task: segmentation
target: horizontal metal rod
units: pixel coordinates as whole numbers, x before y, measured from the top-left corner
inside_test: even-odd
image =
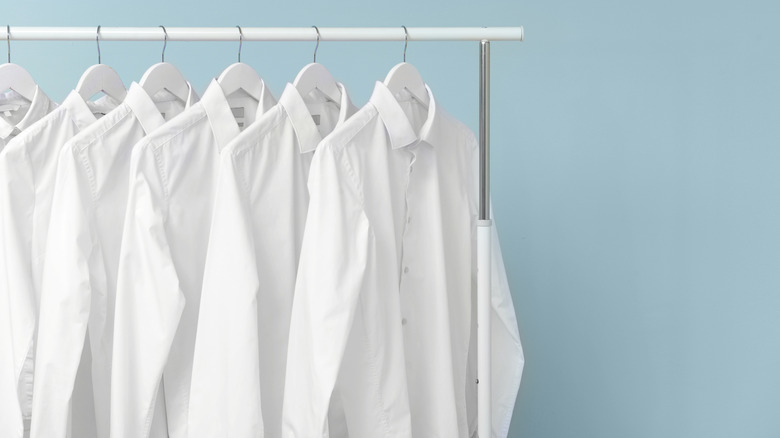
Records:
[[[523,41],[523,27],[407,27],[409,41]],[[403,41],[405,37],[403,27],[367,27],[319,27],[320,41]],[[15,40],[48,40],[83,41],[95,39],[97,27],[24,27],[10,26],[10,39]],[[315,41],[318,33],[313,27],[242,27],[244,41]],[[235,27],[166,27],[169,41],[239,41],[239,30]],[[100,41],[163,41],[164,33],[161,27],[100,27]]]

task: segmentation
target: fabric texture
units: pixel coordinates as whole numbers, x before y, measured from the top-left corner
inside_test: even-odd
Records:
[[[187,419],[193,356],[201,288],[218,171],[220,152],[241,132],[234,113],[243,115],[246,126],[274,105],[275,101],[265,86],[259,102],[242,93],[226,97],[219,83],[213,80],[201,100],[147,136],[134,147],[130,162],[128,201],[119,260],[111,383],[111,437],[146,438],[149,434],[161,379],[164,390],[169,434],[171,438],[187,438]]]
[[[12,348],[11,354],[0,361],[0,431],[7,437],[20,437],[24,426],[23,419],[29,424],[32,412],[35,341],[41,292],[42,269],[45,256],[45,248],[55,182],[57,158],[59,150],[65,142],[96,120],[95,112],[115,107],[118,103],[106,96],[95,102],[87,102],[74,91],[69,94],[62,105],[51,111],[10,140],[0,154],[0,238],[3,244],[0,250],[0,293],[7,300],[8,306],[3,306],[0,311],[5,312],[0,318],[8,323],[0,328],[11,331],[0,335]],[[43,107],[49,107],[48,98],[38,89],[24,121],[33,116],[30,111],[44,111]]]
[[[96,427],[99,437],[109,437],[111,359],[116,281],[123,223],[127,200],[130,155],[135,143],[165,122],[164,117],[172,118],[199,99],[190,86],[187,102],[178,101],[171,93],[163,92],[153,98],[138,84],[132,83],[125,99],[119,106],[69,140],[60,152],[47,245],[47,254],[56,255],[47,259],[44,265],[39,329],[38,336],[31,436],[38,438],[67,438],[74,384],[86,336],[89,331],[91,363],[87,364],[92,377]]]
[[[290,315],[299,255],[308,205],[307,183],[312,156],[321,139],[355,112],[344,86],[340,84],[341,102],[332,102],[316,90],[307,96],[301,96],[295,86],[287,84],[278,104],[233,140],[222,154],[205,270],[195,350],[189,420],[190,437],[239,436],[281,436],[281,417]]]
[[[309,180],[310,201],[293,304],[283,414],[283,437],[327,437],[327,411],[334,388],[340,391],[349,431],[352,436],[393,437],[469,437],[476,426],[470,419],[475,395],[471,347],[476,322],[473,313],[476,278],[475,256],[476,194],[473,167],[477,143],[471,131],[440,108],[428,88],[430,101],[427,108],[405,91],[396,96],[383,84],[378,82],[369,102],[320,144],[312,162]],[[513,405],[523,364],[517,328],[501,324],[493,331],[506,332],[516,348],[494,347],[494,361],[506,362],[515,372],[496,375],[495,386],[507,389],[494,394],[496,406]],[[505,280],[496,279],[494,303],[500,321],[514,321],[514,313]],[[500,409],[502,417],[494,419],[494,424],[508,422],[505,411]],[[500,253],[494,255],[494,263],[500,263]]]

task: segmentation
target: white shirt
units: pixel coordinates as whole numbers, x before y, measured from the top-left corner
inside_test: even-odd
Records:
[[[236,437],[264,436],[281,437],[281,419],[289,324],[295,280],[308,203],[307,181],[312,157],[321,139],[355,112],[343,85],[338,84],[342,96],[340,102],[329,101],[316,91],[302,97],[294,85],[287,84],[278,104],[236,138],[221,155],[221,163],[204,276],[193,369],[189,422],[190,438],[223,436]]]
[[[6,326],[0,325],[0,331],[9,330],[11,334],[0,334],[0,339],[9,339],[12,350],[11,355],[0,359],[0,374],[3,380],[0,384],[0,411],[2,415],[0,430],[2,436],[14,437],[22,435],[22,418],[30,420],[34,366],[34,342],[41,288],[42,268],[56,171],[57,153],[62,145],[75,134],[97,120],[93,112],[115,107],[117,103],[105,96],[97,102],[88,104],[74,90],[61,105],[13,138],[0,153],[0,238],[3,243],[0,256],[0,299],[8,300],[8,306],[0,306],[0,320],[8,322]],[[10,366],[12,381],[7,380],[9,371],[6,366]]]
[[[130,185],[119,266],[116,303],[111,394],[111,438],[143,438],[147,436],[161,376],[164,386],[170,438],[187,438],[187,419],[192,361],[199,304],[220,152],[241,131],[234,114],[243,115],[246,122],[252,122],[276,102],[265,87],[260,104],[247,96],[226,97],[217,81],[212,81],[200,101],[138,143],[133,151],[130,168]]]
[[[326,437],[326,414],[333,387],[340,388],[350,435],[360,437],[469,437],[477,425],[468,423],[475,376],[469,362],[477,357],[469,353],[474,325],[476,195],[475,160],[478,142],[466,127],[439,108],[431,92],[428,111],[407,96],[395,96],[381,83],[377,83],[370,102],[319,144],[311,166],[309,181],[310,202],[292,311],[283,414],[283,437]],[[498,328],[514,341],[516,349],[493,348],[501,363],[518,371],[514,381],[498,379],[493,384],[508,389],[498,392],[516,394],[523,359],[516,325]],[[495,299],[512,303],[505,281],[496,281]],[[514,323],[514,309],[510,306],[498,310],[510,313]]]
[[[31,436],[38,438],[68,437],[72,392],[88,329],[92,360],[91,367],[97,437],[109,437],[110,380],[114,308],[117,270],[127,200],[130,154],[136,142],[198,100],[191,87],[187,102],[181,102],[169,93],[162,92],[154,99],[138,84],[132,82],[125,99],[119,106],[69,140],[61,150],[51,212],[51,222],[48,235],[47,252],[50,256],[44,265],[37,347]]]
[[[57,104],[50,100],[43,90],[36,86],[32,101],[29,101],[15,91],[8,90],[0,94],[0,150],[12,139],[21,132],[57,107]]]

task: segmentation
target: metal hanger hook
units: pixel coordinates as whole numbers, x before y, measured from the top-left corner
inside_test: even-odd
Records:
[[[165,52],[167,45],[168,36],[167,31],[163,25],[159,25],[159,27],[163,29],[164,35],[164,45],[162,51],[161,62],[165,62]]]
[[[11,63],[10,50],[10,25],[7,25],[7,37],[8,55],[8,63]]]
[[[408,31],[406,27],[407,26],[402,26],[405,35],[404,38],[405,43],[404,46],[403,58],[403,62],[406,62],[406,55],[408,43]]]
[[[99,43],[100,37],[100,33],[101,25],[98,25],[96,31],[96,41],[98,56],[98,64],[101,64],[101,55]]]
[[[243,32],[240,26],[238,25],[235,26],[238,28],[239,34],[239,43],[238,58],[238,62],[241,62],[241,52],[243,40]]]
[[[320,32],[317,26],[311,26],[315,29],[316,33],[316,43],[313,58],[313,62],[316,63],[316,60],[318,48],[320,40],[321,37]]]

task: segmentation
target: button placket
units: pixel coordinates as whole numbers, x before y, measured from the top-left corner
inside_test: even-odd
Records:
[[[410,234],[411,215],[409,198],[414,192],[414,185],[412,180],[412,176],[415,162],[417,157],[416,152],[410,146],[409,151],[410,155],[406,181],[406,185],[404,197],[404,203],[406,220],[404,221],[402,238],[401,261],[400,291],[403,295],[409,287],[409,280],[408,276],[411,270],[410,265],[413,265],[411,258],[414,252],[409,250]],[[401,325],[407,327],[408,319],[402,303],[402,314]]]

